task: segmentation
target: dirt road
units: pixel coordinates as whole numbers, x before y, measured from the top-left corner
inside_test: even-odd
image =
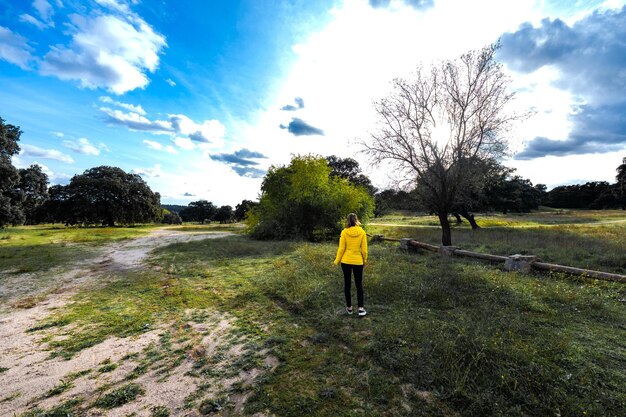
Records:
[[[11,309],[0,317],[0,416],[20,415],[35,408],[49,409],[72,399],[82,399],[81,409],[87,416],[151,416],[156,405],[167,408],[172,416],[192,416],[199,415],[196,409],[185,409],[183,403],[197,388],[202,381],[188,375],[199,353],[209,355],[221,345],[231,326],[231,319],[225,314],[216,311],[207,316],[206,323],[190,323],[189,332],[197,343],[191,356],[169,372],[166,378],[156,372],[148,372],[133,380],[146,391],[136,400],[120,407],[109,410],[92,407],[93,401],[106,390],[125,383],[137,363],[123,359],[131,355],[141,356],[141,352],[157,343],[165,327],[148,331],[136,337],[123,339],[112,337],[100,344],[84,350],[69,360],[51,358],[46,342],[47,331],[27,332],[35,324],[69,302],[72,296],[102,276],[144,267],[144,261],[155,248],[175,243],[227,236],[231,233],[191,233],[160,229],[145,237],[110,244],[100,249],[100,253],[91,259],[77,260],[71,268],[58,277],[59,287],[29,309]],[[120,365],[110,372],[97,371],[106,363]],[[241,347],[231,346],[230,356],[235,357]],[[229,381],[219,381],[219,386],[236,383],[237,377]],[[242,375],[243,381],[259,373],[254,369],[253,375]],[[245,398],[234,399],[240,408]],[[273,359],[268,357],[268,368],[272,367]],[[52,394],[55,388],[60,390],[61,394]],[[31,275],[23,279],[37,279]],[[229,358],[229,350],[224,357]]]

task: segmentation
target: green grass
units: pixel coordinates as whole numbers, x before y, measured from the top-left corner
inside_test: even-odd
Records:
[[[220,407],[230,406],[226,398],[239,392],[252,391],[245,412],[292,416],[434,416],[503,416],[558,415],[621,416],[626,414],[626,286],[553,274],[530,274],[506,273],[493,265],[424,253],[403,253],[392,243],[371,244],[370,264],[365,269],[367,317],[344,316],[341,271],[332,265],[336,244],[252,241],[243,236],[170,245],[157,250],[151,264],[160,268],[110,277],[111,283],[100,289],[80,292],[68,306],[38,324],[33,330],[49,329],[47,340],[55,354],[68,357],[113,335],[124,337],[139,334],[166,323],[173,327],[162,333],[159,342],[126,359],[138,362],[129,379],[151,370],[166,373],[175,368],[202,336],[193,334],[186,322],[204,323],[217,309],[232,316],[235,327],[226,337],[228,344],[209,357],[197,356],[190,372],[204,382],[185,402],[186,408],[212,413],[213,402]],[[557,226],[483,229],[476,233],[454,229],[454,243],[496,253],[520,253],[525,243],[533,253],[568,261],[589,251],[589,265],[613,264],[613,269],[623,268],[624,232],[622,224],[578,227],[565,224]],[[235,375],[243,369],[263,369],[262,351],[279,359],[281,365],[272,373],[262,373],[251,386],[238,385],[206,398],[212,380]],[[247,346],[240,358],[227,359],[227,346],[243,343]],[[421,240],[438,239],[437,229],[406,228],[420,233]]]
[[[452,228],[452,244],[463,249],[500,255],[525,254],[535,255],[545,262],[557,263],[569,266],[626,274],[626,235],[626,218],[626,213],[619,211],[613,211],[606,217],[600,217],[601,212],[577,212],[568,214],[567,223],[552,225],[548,223],[520,225],[524,220],[513,227],[495,226],[486,226],[474,232],[466,226]],[[441,244],[441,232],[439,228],[419,228],[407,226],[381,226],[376,223],[388,224],[384,217],[366,226],[369,234],[381,234],[386,237],[397,238],[410,237],[420,241],[437,245]],[[619,223],[598,224],[577,222],[592,217],[598,219],[597,223],[619,220]],[[534,214],[536,220],[540,219],[545,214]],[[528,219],[532,216],[520,216],[520,219]]]
[[[25,413],[21,414],[21,417],[77,417],[83,415],[77,410],[77,406],[82,403],[82,399],[73,399],[65,402],[59,405],[53,407],[49,409],[44,409],[36,408],[32,410]]]
[[[104,394],[95,401],[94,406],[100,408],[109,409],[121,406],[135,400],[137,396],[144,395],[145,391],[139,384],[130,383]]]

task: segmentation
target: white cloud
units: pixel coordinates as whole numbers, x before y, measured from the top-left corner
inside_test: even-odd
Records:
[[[33,0],[33,6],[38,13],[41,19],[45,22],[51,22],[54,11],[52,7],[47,0]]]
[[[54,149],[45,149],[33,145],[23,144],[19,146],[21,147],[20,157],[43,158],[47,159],[54,160],[66,163],[73,163],[74,161],[72,157]]]
[[[40,18],[40,20],[29,14],[23,14],[19,16],[19,20],[23,22],[31,24],[35,26],[41,30],[55,26],[54,22],[52,19],[53,13],[54,15],[54,10],[47,0],[34,0],[32,6],[36,11]]]
[[[186,116],[181,114],[172,114],[174,115],[169,115],[172,126],[176,132],[186,135],[193,141],[198,142],[210,143],[218,147],[222,144],[223,139],[225,135],[225,128],[223,124],[217,120],[206,120],[199,125]]]
[[[186,150],[192,150],[196,148],[196,146],[192,140],[188,138],[179,137],[175,137],[173,140],[174,144],[180,148]]]
[[[117,95],[139,88],[144,88],[149,82],[146,72],[155,72],[159,62],[159,53],[166,45],[165,38],[154,31],[152,27],[134,13],[125,18],[111,15],[98,15],[87,17],[74,14],[69,16],[72,23],[68,25],[72,34],[72,40],[68,46],[56,45],[46,54],[40,70],[42,74],[55,76],[63,80],[77,80],[85,88],[105,88]],[[117,3],[110,1],[106,3]]]
[[[114,105],[125,109],[131,112],[146,116],[145,110],[143,109],[141,105],[136,105],[120,102],[115,100],[108,96],[102,96],[98,98],[101,102]]]
[[[68,140],[63,141],[63,145],[68,148],[78,153],[86,155],[98,156],[100,153],[100,149],[89,142],[88,138],[80,138],[76,141],[72,141]]]
[[[138,168],[131,170],[131,173],[137,174],[143,177],[150,179],[158,178],[162,176],[163,172],[160,164],[155,164],[154,167],[150,168]]]
[[[13,32],[6,27],[0,26],[0,59],[1,59],[25,69],[29,69],[31,62],[36,61],[36,58],[32,55],[33,49],[28,43],[27,39],[20,35]]]
[[[18,19],[22,22],[28,23],[33,25],[39,29],[42,30],[50,26],[29,14],[21,14]]]
[[[121,2],[114,0],[95,0],[98,4],[102,6],[124,14],[128,14],[132,13],[128,5],[122,2]]]
[[[167,80],[166,78],[166,83],[170,85],[172,87],[176,86],[176,81],[175,83],[172,79],[168,78]]]
[[[178,153],[175,148],[171,145],[164,145],[158,142],[149,140],[143,140],[143,143],[151,149],[162,151],[164,151],[171,154],[176,154]]]
[[[114,124],[125,126],[132,130],[141,131],[148,131],[157,134],[170,134],[174,132],[174,129],[169,121],[158,120],[152,121],[141,115],[133,112],[125,113],[122,111],[105,107],[99,109],[108,116],[107,122]]]
[[[144,131],[156,134],[162,134],[171,136],[175,144],[181,148],[188,150],[196,148],[195,142],[197,146],[206,151],[218,149],[221,149],[224,144],[224,139],[226,132],[225,126],[219,120],[206,120],[201,123],[196,123],[186,115],[180,114],[168,114],[168,121],[162,120],[151,120],[139,114],[132,112],[125,113],[119,110],[103,107],[99,109],[107,115],[107,121],[112,124],[120,125],[136,131]],[[184,139],[177,135],[185,135]],[[169,152],[175,149],[171,147]]]

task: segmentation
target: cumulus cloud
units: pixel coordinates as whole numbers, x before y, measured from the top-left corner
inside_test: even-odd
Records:
[[[42,158],[47,159],[60,161],[66,163],[72,163],[75,161],[70,156],[63,153],[57,150],[53,149],[45,149],[33,145],[23,144],[19,147],[21,147],[20,157]]]
[[[146,72],[155,72],[159,62],[159,54],[166,45],[165,38],[154,31],[152,27],[135,14],[125,12],[125,17],[112,15],[98,14],[91,16],[70,15],[69,32],[73,35],[69,45],[54,45],[44,57],[40,70],[42,74],[55,76],[60,79],[78,81],[81,86],[88,88],[105,88],[118,95],[139,88],[144,88],[149,82]],[[109,6],[119,11],[127,9],[127,5],[110,0],[99,0],[100,4]]]
[[[149,140],[144,140],[143,143],[151,149],[162,151],[164,151],[171,154],[176,154],[178,153],[175,148],[171,145],[164,145],[158,142]]]
[[[189,192],[185,192],[183,195],[183,196],[188,197],[195,197],[196,195],[192,193]]]
[[[161,177],[163,174],[163,172],[160,164],[155,164],[154,167],[150,168],[139,168],[133,169],[132,168],[131,173],[139,175],[146,178],[152,179]]]
[[[267,157],[259,152],[253,151],[244,148],[231,154],[223,153],[213,155],[209,155],[211,159],[217,161],[222,162],[229,165],[238,175],[253,178],[261,178],[265,175],[266,171],[254,167],[260,164],[253,159],[265,159]]]
[[[292,118],[292,121],[286,126],[281,124],[280,127],[282,129],[287,129],[291,133],[296,136],[307,135],[324,135],[323,130],[317,128],[310,125],[304,121],[298,118]]]
[[[295,101],[295,106],[290,104],[285,106],[281,107],[281,110],[286,111],[295,111],[304,108],[304,101],[301,97],[296,97],[294,101]]]
[[[180,148],[184,150],[192,150],[196,148],[196,146],[191,139],[182,137],[175,137],[173,140],[174,144]]]
[[[10,63],[18,66],[23,69],[30,69],[30,63],[36,60],[32,53],[34,50],[28,43],[27,39],[5,27],[0,26],[0,59],[4,60]]]
[[[179,114],[172,114],[168,115],[168,120],[151,120],[144,116],[133,111],[127,112],[106,107],[99,108],[106,116],[106,121],[111,124],[125,126],[132,130],[149,132],[155,134],[163,134],[171,136],[174,143],[181,148],[187,150],[195,149],[194,141],[202,145],[220,145],[224,139],[225,133],[225,126],[217,120],[206,120],[201,123],[197,123],[185,115]],[[119,104],[125,103],[115,102]]]
[[[139,131],[145,131],[157,134],[170,134],[176,132],[169,121],[159,120],[151,120],[135,112],[129,112],[127,113],[117,109],[112,109],[107,107],[103,107],[99,109],[107,116],[106,120],[108,123],[127,127],[132,130]]]
[[[390,0],[369,0],[370,7],[379,8],[385,8],[391,6],[395,4],[405,4],[419,10],[426,9],[430,8],[434,6],[434,0],[398,0],[394,1]]]
[[[544,19],[537,28],[526,22],[515,32],[502,35],[502,47],[498,55],[511,69],[528,75],[546,67],[557,68],[559,76],[552,82],[556,87],[570,92],[577,101],[572,107],[570,116],[571,130],[567,137],[549,138],[539,136],[530,141],[522,152],[515,156],[519,159],[531,159],[549,155],[566,155],[609,152],[617,148],[626,146],[626,123],[623,116],[626,109],[626,77],[623,72],[626,67],[626,45],[623,41],[626,37],[626,6],[619,10],[597,11],[570,26],[561,20]]]
[[[200,124],[195,123],[187,116],[179,114],[169,115],[171,124],[174,130],[178,133],[186,135],[192,140],[196,142],[211,143],[215,143],[221,141],[225,134],[225,127],[217,120],[206,120]]]
[[[146,114],[145,110],[143,109],[141,105],[136,105],[120,102],[115,100],[108,96],[99,96],[99,101],[119,107],[123,108],[129,111],[145,116]]]
[[[100,149],[89,142],[88,138],[80,138],[76,141],[66,140],[62,142],[64,146],[74,151],[74,152],[86,155],[98,156],[100,153]]]

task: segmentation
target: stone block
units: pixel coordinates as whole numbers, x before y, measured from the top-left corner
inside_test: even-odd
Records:
[[[530,271],[534,262],[537,261],[537,256],[531,255],[524,255],[516,254],[508,257],[505,263],[505,269],[508,271],[514,271],[526,273]]]

